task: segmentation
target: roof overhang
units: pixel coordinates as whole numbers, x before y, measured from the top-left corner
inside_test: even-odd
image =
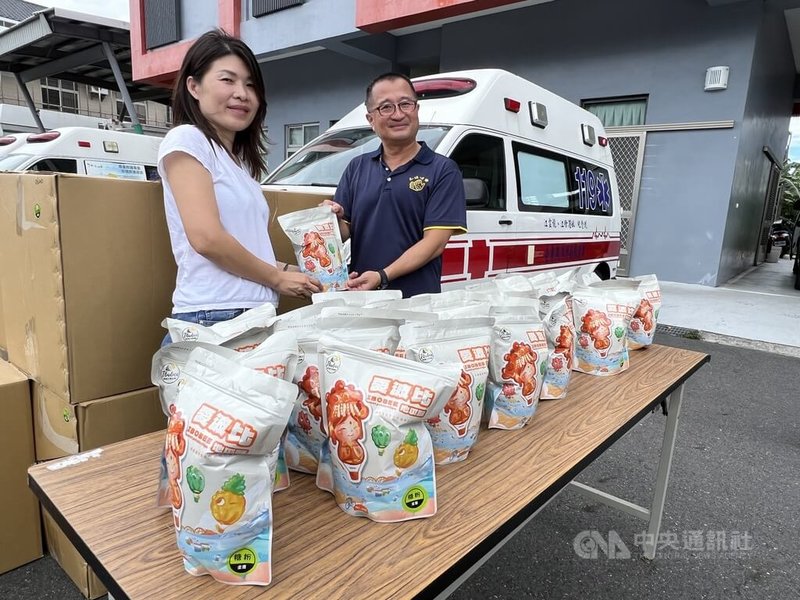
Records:
[[[112,64],[107,54],[108,49],[112,52],[133,101],[151,100],[168,102],[170,90],[142,82],[133,82],[132,75],[129,25],[125,22],[57,8],[48,8],[0,33],[0,70],[14,73],[26,82],[45,77],[52,77],[119,91]]]

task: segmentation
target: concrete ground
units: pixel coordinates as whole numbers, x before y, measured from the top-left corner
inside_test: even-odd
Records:
[[[668,282],[661,282],[663,304],[659,319],[659,326],[669,326],[700,331],[703,339],[729,344],[759,348],[778,353],[800,357],[800,290],[795,290],[792,263],[787,257],[775,263],[765,263],[753,268],[722,286],[715,288],[697,285]]]
[[[453,596],[457,600],[531,598],[676,598],[740,598],[758,600],[797,598],[800,587],[800,562],[796,550],[796,514],[800,499],[800,431],[796,411],[800,365],[800,292],[793,289],[789,260],[764,264],[720,288],[661,282],[664,298],[656,342],[711,353],[711,364],[700,369],[687,383],[662,528],[665,545],[655,561],[644,561],[639,544],[645,523],[565,489],[538,516],[469,579]],[[665,418],[658,412],[646,418],[585,470],[578,480],[642,505],[649,505]],[[51,599],[76,600],[83,598],[53,560],[47,557],[0,576],[0,599],[17,600]],[[617,541],[614,559],[599,550],[596,558],[581,558],[574,546],[588,532]]]

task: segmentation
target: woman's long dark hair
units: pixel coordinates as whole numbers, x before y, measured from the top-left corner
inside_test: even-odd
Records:
[[[255,56],[245,43],[218,29],[202,34],[190,48],[184,58],[172,96],[173,121],[176,125],[189,124],[196,126],[211,140],[224,147],[218,135],[210,123],[200,110],[199,103],[187,90],[187,81],[189,77],[199,82],[208,71],[211,65],[215,60],[231,55],[239,57],[249,69],[259,103],[255,116],[249,127],[235,134],[232,151],[234,156],[244,164],[255,179],[259,180],[267,171],[265,159],[266,147],[262,126],[265,118],[267,107],[263,77]]]

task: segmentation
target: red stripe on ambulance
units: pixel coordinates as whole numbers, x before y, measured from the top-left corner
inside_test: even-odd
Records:
[[[509,270],[518,271],[534,271],[549,267],[584,264],[588,264],[605,260],[618,260],[621,245],[619,239],[583,240],[578,241],[499,239],[473,239],[469,240],[452,240],[443,253],[442,281],[454,281],[473,280],[491,277]]]

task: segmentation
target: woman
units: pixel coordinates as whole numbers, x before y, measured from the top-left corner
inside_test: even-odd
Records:
[[[158,168],[163,183],[166,214],[173,252],[178,267],[172,317],[205,325],[234,318],[246,310],[269,302],[277,304],[279,294],[307,298],[322,288],[317,280],[299,272],[298,267],[276,262],[268,233],[269,209],[258,182],[266,170],[264,159],[264,138],[261,128],[266,112],[266,105],[263,78],[253,53],[243,42],[218,30],[203,34],[186,53],[172,99],[174,127],[160,144]]]

